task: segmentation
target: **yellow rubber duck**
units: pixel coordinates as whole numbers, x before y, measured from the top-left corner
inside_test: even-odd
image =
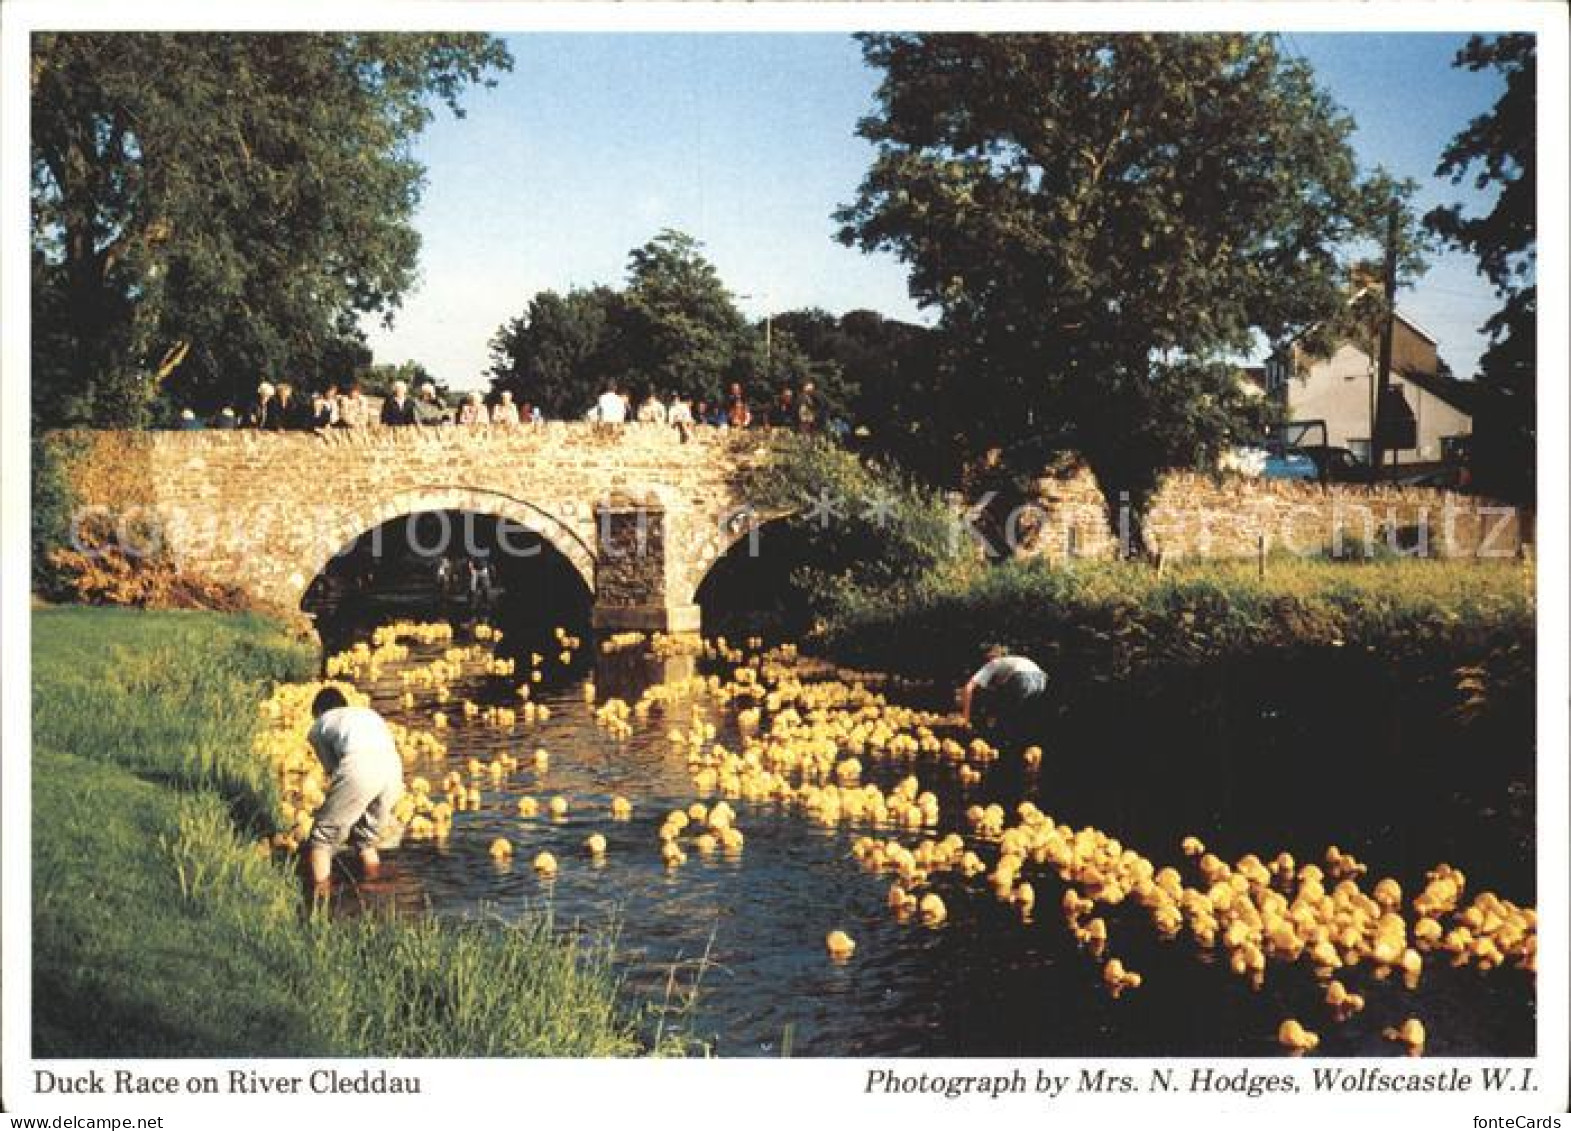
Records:
[[[1415,1017],[1408,1017],[1401,1026],[1384,1030],[1384,1037],[1405,1045],[1409,1056],[1419,1056],[1423,1054],[1427,1039],[1426,1029],[1421,1021]]]
[[[519,798],[517,805],[519,816],[527,818],[536,816],[539,808],[538,802],[535,798],[528,796],[524,796]]]
[[[829,932],[825,941],[827,951],[832,958],[839,960],[847,959],[854,953],[857,944],[845,931],[836,929]]]
[[[1296,1055],[1311,1051],[1318,1046],[1320,1039],[1318,1035],[1308,1030],[1296,1019],[1288,1018],[1280,1024],[1277,1035],[1279,1043]]]
[[[586,839],[585,846],[590,855],[598,858],[605,855],[607,848],[607,842],[603,834],[593,833]]]
[[[942,923],[947,917],[947,909],[941,897],[935,892],[930,892],[921,897],[918,905],[918,909],[925,923],[931,926],[935,926]]]
[[[533,867],[536,872],[543,877],[554,876],[558,869],[557,861],[550,852],[542,851],[533,859]]]
[[[551,797],[548,807],[550,813],[553,818],[559,819],[565,816],[569,807],[566,798],[559,795]]]
[[[631,816],[633,805],[626,797],[618,795],[612,798],[610,805],[611,816],[617,819],[626,819]]]
[[[1333,979],[1326,985],[1325,1000],[1339,1021],[1345,1020],[1363,1009],[1365,1004],[1364,996],[1348,991],[1341,981]]]
[[[1119,958],[1110,958],[1103,967],[1102,980],[1115,997],[1127,989],[1138,988],[1144,980],[1139,973],[1127,970]]]
[[[506,861],[511,859],[514,851],[511,843],[505,838],[497,838],[490,844],[489,855],[496,861]]]

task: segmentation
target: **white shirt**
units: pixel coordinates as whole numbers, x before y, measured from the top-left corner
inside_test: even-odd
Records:
[[[1045,687],[1046,675],[1037,664],[1025,657],[1010,655],[1005,655],[990,661],[982,666],[971,678],[971,683],[982,689],[1011,689],[1024,694],[1035,694]]]
[[[596,405],[597,418],[602,422],[615,423],[625,423],[627,414],[627,400],[613,391],[607,391],[600,396]]]
[[[397,766],[401,775],[402,766],[393,736],[386,723],[376,711],[365,707],[346,706],[327,711],[314,722],[307,735],[308,741],[329,774],[337,774],[340,764],[347,760],[370,767],[384,767]]]

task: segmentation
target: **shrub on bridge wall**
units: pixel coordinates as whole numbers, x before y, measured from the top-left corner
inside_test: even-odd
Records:
[[[959,575],[979,565],[974,543],[943,496],[883,466],[870,462],[822,438],[789,436],[779,440],[773,459],[749,470],[743,495],[760,515],[787,514],[786,521],[802,536],[797,543],[804,558],[791,580],[822,617],[834,618],[839,611],[879,597],[891,601],[916,587]]]

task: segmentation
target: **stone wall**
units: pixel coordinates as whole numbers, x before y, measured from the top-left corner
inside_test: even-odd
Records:
[[[1382,484],[1366,486],[1206,475],[1184,472],[1167,476],[1144,517],[1148,549],[1169,558],[1254,556],[1261,551],[1318,554],[1332,549],[1350,553],[1379,544],[1402,552],[1431,557],[1510,557],[1521,551],[1525,521],[1514,508],[1473,496],[1432,489]],[[1035,500],[1016,521],[1016,553],[1057,557],[1111,557],[1119,544],[1119,514],[1110,515],[1093,475],[1083,467],[1041,477],[1035,484]]]
[[[165,547],[184,570],[235,585],[270,603],[292,609],[327,562],[363,533],[385,522],[419,511],[464,510],[510,519],[534,529],[573,564],[592,593],[601,591],[602,546],[596,508],[612,499],[623,514],[644,508],[657,516],[658,538],[649,541],[637,570],[618,565],[614,602],[625,607],[676,609],[682,620],[708,567],[734,541],[741,475],[769,453],[769,435],[699,430],[686,441],[665,426],[550,423],[526,428],[371,429],[320,434],[238,432],[76,433],[70,438],[79,452],[69,473],[80,502],[128,519],[155,516]],[[652,628],[669,623],[650,612]]]
[[[741,485],[748,470],[771,457],[771,433],[699,430],[685,441],[668,426],[552,423],[522,428],[375,429],[326,433],[188,432],[71,434],[69,474],[80,502],[116,518],[135,539],[150,526],[183,571],[243,589],[270,604],[292,610],[333,556],[382,523],[423,511],[467,511],[508,519],[534,530],[571,563],[595,598],[596,620],[615,628],[672,629],[697,627],[696,591],[713,563],[761,521],[746,508]],[[1183,474],[1165,480],[1144,522],[1149,547],[1167,557],[1247,557],[1264,550],[1319,554],[1336,547],[1352,553],[1377,542],[1438,557],[1515,555],[1523,526],[1512,510],[1469,496],[1416,488],[1337,486]],[[1119,545],[1117,513],[1111,522],[1094,478],[1083,468],[1046,474],[1036,482],[1035,497],[988,536],[1019,553],[1060,557],[1110,557]]]

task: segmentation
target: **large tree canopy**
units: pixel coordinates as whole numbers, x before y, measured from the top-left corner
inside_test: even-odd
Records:
[[[788,316],[750,323],[693,236],[666,229],[630,253],[625,289],[598,286],[561,293],[546,290],[532,297],[524,313],[501,326],[490,341],[492,385],[557,417],[575,418],[585,412],[610,380],[623,383],[634,393],[678,394],[696,401],[719,402],[728,383],[739,382],[754,405],[761,406],[780,389],[814,380],[830,409],[843,410],[853,392],[831,358],[801,347]]]
[[[1534,36],[1514,33],[1489,39],[1475,35],[1457,55],[1455,65],[1475,72],[1494,68],[1505,78],[1506,88],[1490,111],[1474,119],[1449,143],[1435,173],[1459,184],[1471,174],[1476,189],[1496,191],[1491,209],[1480,215],[1465,215],[1459,205],[1436,208],[1426,219],[1437,234],[1478,257],[1480,271],[1490,280],[1503,304],[1484,326],[1491,341],[1480,362],[1483,390],[1475,432],[1475,465],[1479,487],[1511,498],[1530,499],[1535,495],[1536,431],[1536,52]]]
[[[285,378],[308,386],[344,376],[360,353],[359,315],[391,312],[414,278],[419,240],[410,223],[424,177],[409,148],[439,99],[457,114],[463,89],[512,64],[501,42],[485,35],[60,33],[35,36],[31,78],[35,415],[45,424],[133,424],[143,421],[158,394],[207,409],[242,400],[259,377]]]
[[[1316,84],[1306,64],[1284,58],[1269,35],[966,35],[878,34],[861,37],[866,59],[883,72],[876,113],[858,127],[878,150],[855,201],[839,213],[844,242],[895,252],[909,264],[912,296],[939,310],[953,379],[967,388],[957,439],[970,454],[1023,441],[1077,451],[1091,463],[1113,503],[1125,492],[1139,506],[1164,467],[1203,462],[1225,444],[1258,436],[1269,415],[1263,402],[1242,391],[1230,363],[1264,339],[1281,341],[1332,315],[1345,294],[1344,246],[1366,232],[1368,203],[1348,140],[1353,125]]]
[[[624,365],[619,339],[624,318],[620,293],[604,286],[561,293],[546,290],[532,297],[524,313],[501,326],[490,341],[492,389],[511,392],[518,401],[538,407],[549,417],[574,419],[585,413],[609,380],[620,376]]]

